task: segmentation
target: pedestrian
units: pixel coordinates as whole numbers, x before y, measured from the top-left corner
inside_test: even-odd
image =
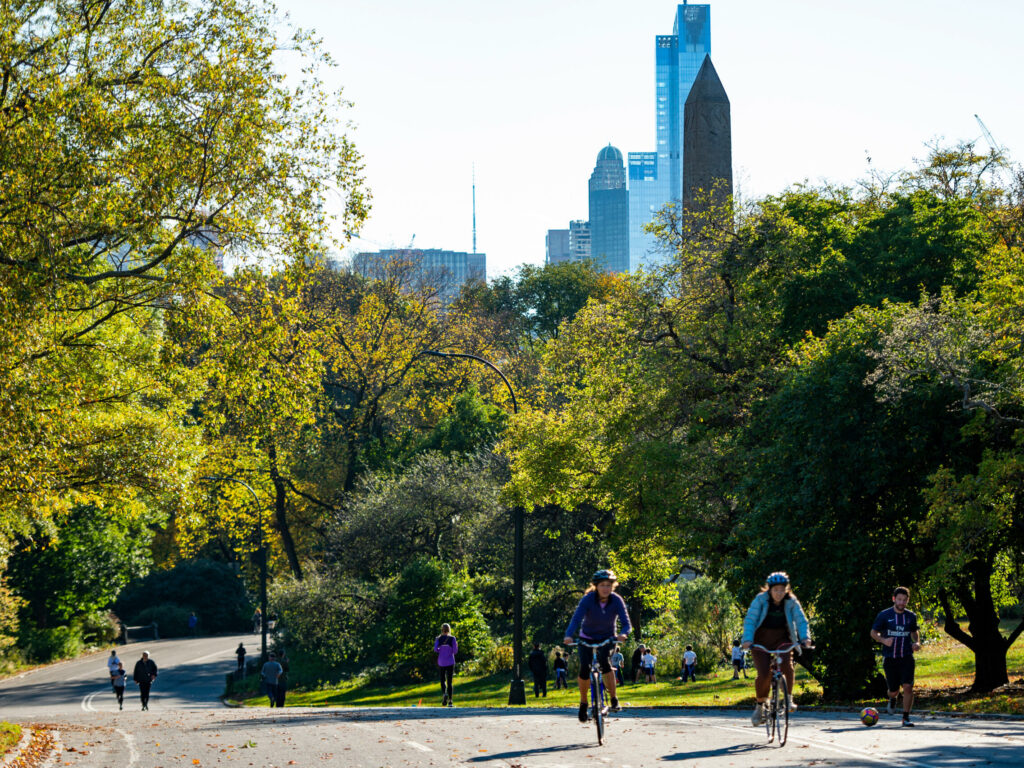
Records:
[[[811,647],[808,622],[802,607],[791,589],[789,576],[785,572],[777,571],[769,574],[762,589],[753,599],[744,620],[743,627],[742,646],[745,650],[755,643],[771,650],[778,650],[799,643],[806,648]],[[765,718],[766,703],[771,685],[771,654],[755,648],[752,653],[756,669],[755,688],[755,707],[750,721],[756,726],[762,724]],[[779,666],[787,684],[787,706],[790,713],[797,710],[792,698],[795,674],[791,651],[779,655]]]
[[[263,666],[261,672],[261,677],[268,697],[272,708],[277,706],[278,690],[278,686],[279,680],[283,672],[282,666],[278,663],[275,652],[268,653],[268,659]]]
[[[237,657],[237,673],[240,675],[244,673],[246,651],[243,643],[240,642],[238,647],[235,652]]]
[[[528,658],[528,666],[533,677],[533,682],[535,697],[541,696],[546,697],[547,693],[547,659],[539,643],[533,643],[533,649]]]
[[[458,652],[458,644],[456,639],[451,633],[451,626],[445,622],[441,627],[441,634],[435,639],[434,652],[438,654],[437,661],[442,692],[442,706],[453,707],[453,677],[455,665],[455,657]]]
[[[683,655],[683,670],[682,679],[685,684],[688,680],[692,680],[692,682],[696,682],[695,672],[697,656],[693,649],[692,645],[687,645]]]
[[[910,595],[908,587],[898,586],[893,593],[893,606],[884,610],[877,615],[871,630],[871,637],[882,645],[883,666],[888,692],[886,712],[894,715],[897,704],[897,698],[902,687],[902,727],[913,727],[910,717],[914,697],[913,690],[915,670],[914,652],[920,650],[919,629],[916,614],[906,609]]]
[[[568,665],[566,660],[562,655],[561,651],[556,651],[553,665],[555,676],[555,689],[567,689],[567,675]]]
[[[631,678],[633,683],[636,684],[642,671],[642,658],[645,651],[645,646],[640,643],[634,651],[631,658]]]
[[[188,629],[190,634],[193,638],[197,637],[198,618],[195,612],[191,612],[187,622]]]
[[[133,681],[137,684],[139,688],[141,707],[143,711],[148,711],[148,705],[151,687],[157,678],[157,665],[152,660],[148,652],[143,650],[140,658],[136,663],[133,670]]]
[[[260,634],[262,629],[262,614],[261,609],[257,606],[252,617],[253,627],[253,634]]]
[[[117,655],[116,649],[112,649],[110,655],[107,660],[107,664],[108,674],[111,680],[112,688],[113,685],[115,674],[121,661]]]
[[[127,673],[123,666],[122,662],[118,661],[117,666],[112,675],[112,685],[119,706],[119,710],[123,710],[123,702],[127,676]]]
[[[642,658],[642,664],[645,676],[648,683],[652,683],[656,682],[655,666],[658,658],[654,655],[654,650],[648,647],[645,652]]]
[[[621,647],[616,645],[610,657],[610,662],[616,677],[617,684],[622,685],[624,681],[622,668],[624,663],[624,657],[621,651]]]
[[[284,707],[288,683],[288,677],[290,661],[286,654],[285,650],[282,648],[278,657],[278,662],[282,668],[282,673],[278,680],[277,695],[276,699],[277,703],[277,707]]]
[[[734,671],[734,675],[733,679],[739,679],[741,671],[745,680],[747,678],[746,671],[745,656],[745,652],[740,646],[740,640],[736,639],[733,643],[731,654],[732,664]]]

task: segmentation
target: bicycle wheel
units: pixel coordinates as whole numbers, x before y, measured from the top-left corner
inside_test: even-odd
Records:
[[[778,696],[780,700],[777,726],[778,744],[780,747],[785,745],[788,735],[789,716],[788,695],[788,687],[785,677],[779,677]]]
[[[591,693],[593,716],[597,733],[598,744],[602,746],[603,740],[604,729],[603,712],[603,692],[601,689],[601,677],[598,671],[595,670],[591,672]]]
[[[769,744],[774,741],[777,731],[777,722],[780,714],[779,699],[780,695],[779,686],[781,679],[781,675],[777,677],[773,677],[769,698],[766,704],[768,711],[766,721],[766,727]]]

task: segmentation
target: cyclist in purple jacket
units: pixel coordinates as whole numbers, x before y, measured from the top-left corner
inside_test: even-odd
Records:
[[[437,662],[439,670],[442,693],[442,706],[453,707],[452,696],[453,675],[455,663],[455,657],[458,652],[458,644],[456,639],[451,633],[451,626],[445,622],[441,628],[441,633],[435,640],[433,651],[438,654]]]
[[[621,642],[626,640],[631,627],[625,602],[613,589],[618,585],[613,570],[601,569],[592,576],[592,585],[580,601],[566,630],[564,640],[565,644],[571,644],[578,630],[580,638],[590,643],[595,644],[614,637]],[[589,671],[595,650],[580,644],[578,648],[580,664],[578,683],[581,699],[579,710],[579,720],[584,723],[588,720]],[[605,686],[609,693],[612,711],[619,711],[619,705],[616,694],[616,681],[610,662],[610,654],[614,644],[608,643],[596,650],[598,664],[603,674]],[[616,634],[616,621],[620,624],[621,633]]]

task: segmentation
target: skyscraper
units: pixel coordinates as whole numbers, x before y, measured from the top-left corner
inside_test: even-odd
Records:
[[[552,265],[572,260],[572,256],[570,248],[570,229],[549,229],[545,238],[545,265]]]
[[[591,245],[590,226],[588,221],[580,220],[570,221],[569,236],[569,240],[570,258],[574,261],[590,260],[591,256]]]
[[[666,203],[680,201],[683,196],[682,178],[685,105],[691,87],[706,57],[711,51],[710,6],[705,4],[684,4],[677,6],[672,35],[658,35],[655,40],[656,88],[656,152],[630,152],[629,215],[630,270],[643,265],[656,263],[660,260],[653,237],[644,233],[643,228]]]
[[[594,170],[589,181],[589,217],[591,241],[591,254],[598,268],[611,273],[628,271],[630,267],[629,236],[629,207],[622,153],[610,144],[599,152]]]

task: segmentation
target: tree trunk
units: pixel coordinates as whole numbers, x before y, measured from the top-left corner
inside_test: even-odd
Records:
[[[296,579],[301,581],[303,577],[301,566],[298,559],[294,540],[291,534],[287,516],[286,503],[286,485],[278,470],[276,448],[272,444],[268,451],[272,480],[275,490],[275,526],[280,534],[285,552],[292,572]]]

